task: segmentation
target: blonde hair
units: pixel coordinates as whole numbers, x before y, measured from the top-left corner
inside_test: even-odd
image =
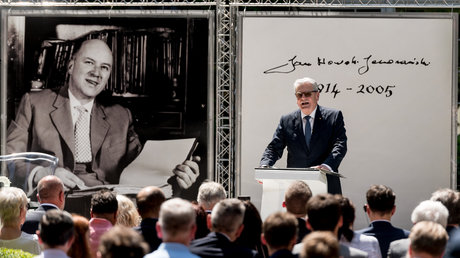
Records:
[[[133,201],[132,201],[127,197],[123,195],[117,195],[116,198],[118,202],[117,222],[115,223],[118,225],[122,225],[128,227],[134,227],[139,225],[141,220],[141,218]]]
[[[14,187],[3,187],[0,191],[0,214],[1,224],[4,226],[14,226],[20,223],[20,213],[22,209],[26,209],[27,207],[28,200],[24,191],[18,188]]]

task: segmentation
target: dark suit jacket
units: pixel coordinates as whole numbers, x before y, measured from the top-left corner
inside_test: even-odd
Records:
[[[55,91],[48,89],[38,92],[31,92],[24,95],[19,106],[15,121],[12,121],[8,129],[7,148],[7,153],[22,152],[42,152],[53,155],[59,158],[58,166],[73,171],[75,165],[74,154],[74,133],[67,85]],[[97,174],[98,179],[110,184],[117,184],[123,168],[133,160],[140,152],[142,147],[132,125],[132,118],[129,110],[119,105],[102,105],[96,98],[91,113],[91,128],[92,170]],[[12,179],[13,184],[22,188],[28,175],[21,171],[16,173]]]
[[[225,235],[214,232],[210,232],[206,237],[198,239],[192,241],[189,248],[191,252],[203,258],[210,257],[233,257],[241,258],[252,257],[256,257],[256,252],[250,249],[236,245],[235,243],[229,241],[229,240]]]
[[[300,257],[296,254],[292,254],[292,252],[286,249],[282,249],[277,251],[270,256],[270,258],[297,258]]]
[[[162,243],[162,239],[158,238],[157,233],[156,227],[156,223],[159,219],[150,218],[146,218],[141,221],[141,222],[140,226],[136,227],[133,228],[143,236],[145,241],[149,244],[150,248],[150,252],[157,250],[158,246]]]
[[[21,229],[24,232],[31,234],[35,234],[38,229],[39,224],[42,217],[48,210],[57,209],[55,206],[50,205],[42,204],[36,210],[30,211],[27,212],[25,221]]]
[[[410,232],[404,229],[397,228],[392,226],[390,222],[386,221],[373,221],[368,228],[362,229],[355,232],[367,235],[376,237],[379,242],[382,257],[387,257],[388,249],[391,242],[396,240],[403,239],[408,237]]]
[[[306,222],[305,219],[301,218],[297,218],[298,224],[298,232],[297,243],[298,243],[302,242],[303,238],[308,234],[311,232],[306,226]]]
[[[453,229],[455,230],[451,230],[451,234],[449,237],[449,239],[446,248],[444,258],[456,258],[460,257],[460,229]]]
[[[288,153],[287,162],[287,168],[306,168],[317,165],[326,164],[330,166],[334,172],[338,172],[338,168],[347,151],[347,140],[343,117],[341,111],[323,107],[318,105],[316,111],[310,145],[308,149],[305,139],[300,109],[289,114],[282,116],[272,139],[263,154],[260,165],[264,165],[273,166],[277,160],[281,157],[286,146]],[[329,193],[341,193],[340,181],[338,177],[327,175]]]

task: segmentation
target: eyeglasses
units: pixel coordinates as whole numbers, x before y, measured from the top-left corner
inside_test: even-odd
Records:
[[[303,97],[309,98],[310,97],[311,97],[313,92],[318,92],[318,90],[311,90],[313,91],[303,92],[296,92],[295,95],[297,99],[299,99]]]

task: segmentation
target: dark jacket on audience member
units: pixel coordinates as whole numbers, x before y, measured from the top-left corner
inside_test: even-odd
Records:
[[[298,243],[302,242],[303,238],[308,234],[311,232],[306,226],[306,222],[305,219],[301,218],[297,218],[298,222],[298,234],[297,243]]]
[[[296,254],[292,254],[292,252],[286,249],[282,249],[277,251],[270,256],[270,258],[298,258],[298,255]]]
[[[396,240],[403,239],[408,237],[410,232],[404,229],[397,228],[393,226],[389,221],[373,221],[368,228],[364,228],[355,232],[375,237],[378,239],[382,256],[383,257],[387,257],[388,248],[391,242]]]
[[[212,232],[205,237],[198,239],[192,241],[189,248],[191,252],[203,258],[212,257],[224,257],[249,258],[256,257],[257,253],[250,249],[243,247],[239,246],[232,242],[224,235],[220,233]]]
[[[144,238],[144,240],[148,243],[150,248],[150,252],[152,252],[156,250],[162,242],[162,239],[158,238],[156,228],[156,223],[159,219],[150,218],[146,218],[141,221],[140,226],[136,227],[134,227],[134,231],[135,230],[141,234]]]
[[[41,219],[46,212],[46,211],[54,209],[58,209],[56,206],[48,204],[41,204],[36,210],[27,212],[25,221],[21,229],[24,232],[31,234],[36,234]]]

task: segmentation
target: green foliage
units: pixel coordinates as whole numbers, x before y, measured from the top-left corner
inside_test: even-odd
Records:
[[[15,249],[10,249],[2,247],[0,249],[0,258],[31,258],[35,256],[35,255],[32,254],[21,250]]]

